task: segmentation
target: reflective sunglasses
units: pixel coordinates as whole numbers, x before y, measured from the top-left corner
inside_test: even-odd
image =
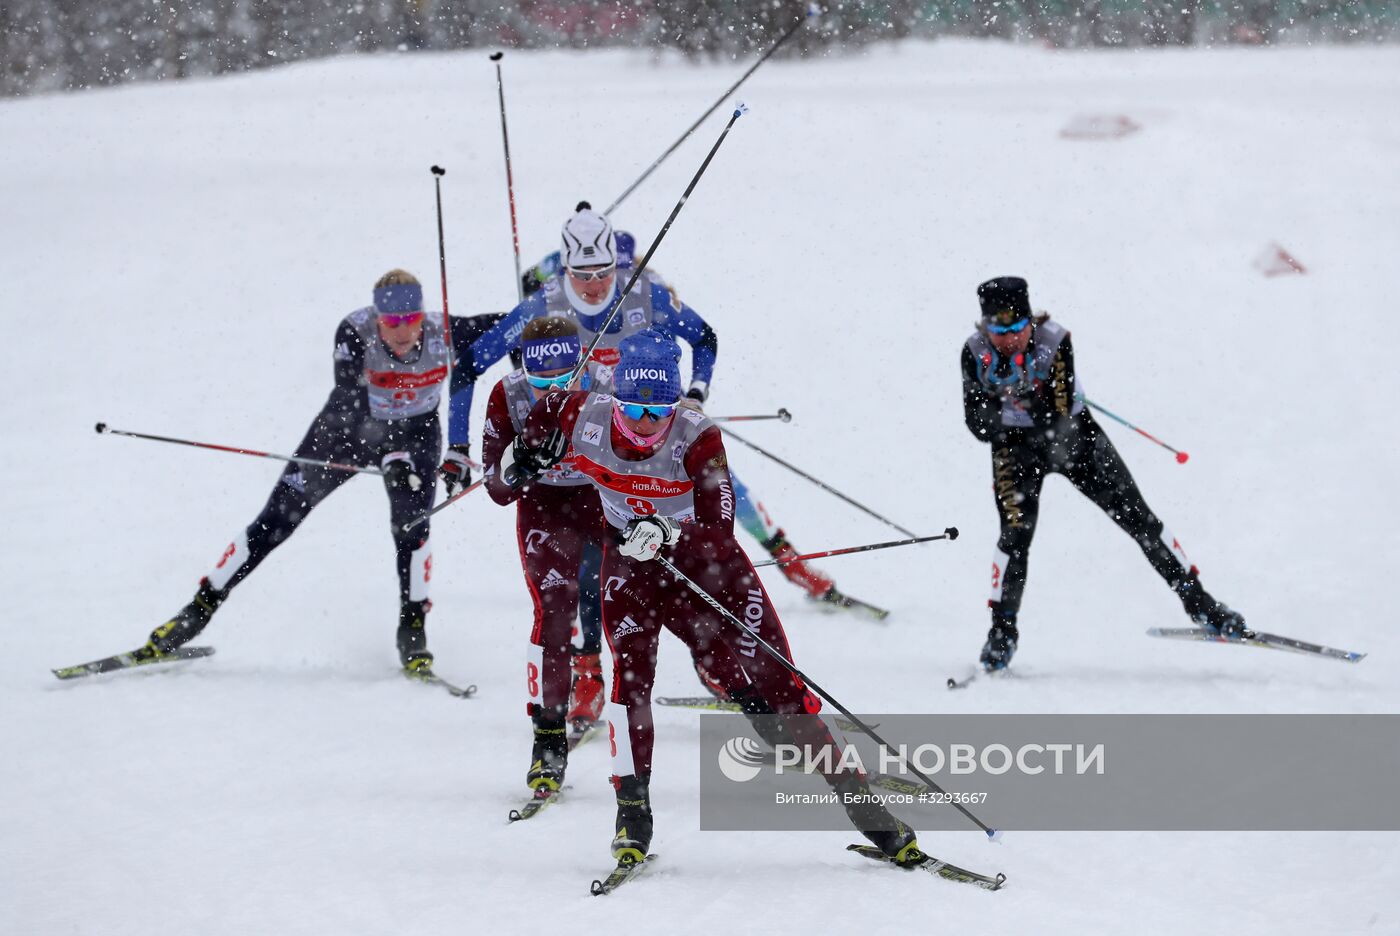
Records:
[[[1012,333],[1018,333],[1027,327],[1030,323],[1030,318],[1024,318],[1016,322],[1008,325],[999,325],[989,321],[985,323],[988,331],[997,335]]]
[[[573,373],[572,369],[562,374],[551,377],[538,376],[527,374],[526,379],[531,386],[538,389],[565,389]]]
[[[601,281],[613,275],[616,271],[616,265],[612,264],[602,268],[586,270],[571,267],[567,268],[568,275],[581,282]]]
[[[421,311],[401,313],[380,313],[379,320],[385,325],[390,328],[395,328],[404,325],[410,325],[421,321],[425,313]]]
[[[640,420],[646,415],[650,415],[658,421],[670,416],[674,411],[677,404],[653,404],[625,403],[615,399],[614,403],[625,416],[633,420]]]

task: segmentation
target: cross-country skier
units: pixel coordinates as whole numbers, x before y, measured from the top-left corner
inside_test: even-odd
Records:
[[[661,628],[671,630],[695,652],[727,646],[752,684],[745,711],[779,713],[789,738],[813,751],[826,750],[834,763],[840,762],[830,733],[815,715],[820,703],[783,668],[653,560],[662,548],[676,567],[754,628],[763,639],[791,659],[783,628],[754,569],[734,538],[734,495],[721,434],[702,413],[681,405],[680,347],[659,331],[639,330],[622,339],[612,374],[613,396],[580,392],[547,394],[534,408],[518,441],[501,460],[501,479],[512,487],[526,484],[568,455],[570,467],[592,480],[613,535],[604,538],[602,577],[607,582],[602,619],[614,662],[614,677],[608,709],[617,809],[612,855],[621,863],[641,861],[649,851],[653,828],[649,790],[654,742],[651,697]],[[922,861],[913,830],[891,816],[874,795],[842,796],[853,824],[895,862]],[[869,794],[864,775],[842,771],[825,777],[840,794]],[[717,654],[706,668],[716,673],[729,664]]]
[[[523,568],[535,609],[526,670],[527,708],[534,725],[534,743],[526,783],[532,789],[550,794],[561,787],[567,763],[568,731],[578,738],[600,716],[604,699],[601,666],[596,655],[589,660],[589,680],[596,680],[596,701],[579,693],[580,679],[574,679],[571,699],[570,633],[575,616],[591,623],[592,633],[601,634],[600,607],[595,588],[581,604],[580,562],[590,550],[600,559],[602,538],[607,527],[591,479],[562,463],[513,488],[505,482],[499,470],[504,457],[508,464],[532,407],[546,391],[564,388],[583,351],[577,328],[570,319],[550,316],[527,322],[520,341],[524,366],[498,381],[489,395],[483,433],[482,455],[488,493],[499,505],[517,504],[517,535]],[[717,673],[716,693],[741,703],[752,694],[741,665],[723,645],[714,645],[712,653],[696,653],[694,664]],[[574,656],[572,669],[578,677],[580,656]]]
[[[613,231],[607,218],[593,211],[587,202],[580,202],[574,216],[565,225],[562,249],[551,254],[522,276],[523,291],[532,298],[544,290],[544,313],[532,309],[532,314],[566,314],[575,316],[585,328],[600,327],[611,297],[619,292],[635,261],[635,238],[626,231]],[[718,349],[716,334],[653,269],[648,268],[633,294],[651,292],[653,313],[638,323],[689,342],[692,349],[693,368],[692,381],[686,393],[687,405],[702,410]],[[778,570],[812,600],[828,607],[870,610],[870,606],[844,595],[828,576],[802,560],[792,560],[798,553],[761,503],[732,471],[738,523],[779,563]],[[632,330],[625,325],[611,329],[594,358],[601,361],[614,354],[617,342]],[[579,281],[577,271],[610,264],[615,271],[594,285]],[[611,261],[596,263],[574,244],[587,249],[594,242],[611,247]],[[672,328],[666,323],[673,316],[680,327]],[[592,305],[576,301],[576,296],[592,300]]]
[[[437,410],[450,370],[453,389],[468,388],[480,373],[469,348],[501,316],[450,317],[451,338],[444,334],[444,316],[425,313],[421,283],[411,274],[398,268],[383,275],[373,286],[373,304],[351,313],[338,325],[334,340],[334,388],[294,453],[300,457],[383,469],[396,557],[401,602],[396,644],[405,670],[429,673],[433,657],[427,648],[425,628],[432,557],[427,522],[406,533],[401,527],[432,508],[442,444]],[[150,657],[168,653],[198,635],[230,594],[276,547],[285,542],[320,502],[353,477],[356,472],[288,463],[261,513],[230,542],[214,568],[202,579],[195,597],[171,619],[157,627],[138,654]],[[468,481],[467,448],[456,445],[444,464],[451,491]]]
[[[1070,332],[1044,314],[1033,315],[1025,279],[1005,275],[985,282],[977,287],[982,319],[960,353],[966,426],[976,438],[991,445],[993,485],[999,512],[1000,534],[992,568],[991,627],[979,660],[989,672],[1009,665],[1019,640],[1017,616],[1026,579],[1028,555],[1036,525],[1042,484],[1047,473],[1061,473],[1136,541],[1154,568],[1173,589],[1194,621],[1213,633],[1236,637],[1244,631],[1244,618],[1206,593],[1179,543],[1147,505],[1125,464],[1080,397]]]

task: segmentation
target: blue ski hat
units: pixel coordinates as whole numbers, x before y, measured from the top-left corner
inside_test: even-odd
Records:
[[[613,371],[614,398],[625,403],[668,404],[676,402],[681,397],[681,380],[679,366],[682,351],[675,341],[656,331],[648,329],[631,335],[623,339],[618,348],[620,357]]]
[[[421,285],[417,283],[411,284],[396,284],[375,288],[373,292],[374,306],[379,313],[398,314],[423,311],[423,294]]]

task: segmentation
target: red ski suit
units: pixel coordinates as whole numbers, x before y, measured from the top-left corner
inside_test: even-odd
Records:
[[[526,667],[527,713],[533,715],[537,706],[562,717],[568,704],[571,685],[571,631],[579,609],[579,567],[585,543],[599,543],[607,527],[592,484],[567,485],[535,482],[514,490],[501,481],[498,470],[501,457],[517,436],[505,390],[505,378],[494,386],[489,396],[483,432],[483,457],[486,468],[486,490],[494,501],[503,506],[514,502],[517,507],[517,536],[521,563],[535,609]]]
[[[602,568],[603,628],[615,663],[610,703],[607,707],[615,777],[650,775],[654,735],[651,702],[659,635],[663,627],[677,635],[705,668],[728,688],[743,687],[749,680],[774,712],[781,714],[815,713],[820,705],[791,674],[656,562],[633,560],[618,553],[621,530],[605,538]],[[667,557],[682,571],[790,660],[791,655],[782,625],[757,575],[733,534],[734,500],[721,434],[711,425],[692,441],[676,468],[693,486],[694,521],[683,522],[681,540],[667,548]],[[532,410],[524,431],[526,443],[536,448],[555,427],[571,438],[587,394],[555,392],[544,397]],[[571,447],[566,459],[574,469],[589,475],[596,485],[620,492],[632,485],[644,493],[655,481],[640,475],[621,476],[589,465]],[[786,719],[795,741],[815,748],[833,743],[830,734],[817,718]],[[622,460],[641,461],[666,441],[641,452],[611,427],[611,450]]]

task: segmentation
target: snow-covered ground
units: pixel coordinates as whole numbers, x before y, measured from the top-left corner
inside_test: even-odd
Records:
[[[0,312],[9,349],[2,468],[5,622],[0,660],[0,931],[18,934],[517,932],[612,926],[652,931],[1338,933],[1400,931],[1396,834],[1013,834],[994,847],[973,832],[924,836],[933,853],[1011,877],[999,895],[890,872],[843,853],[849,834],[699,833],[694,713],[658,710],[656,873],[607,901],[587,898],[587,882],[606,868],[613,809],[604,744],[582,748],[571,767],[571,801],[522,827],[503,818],[521,796],[530,738],[520,677],[529,610],[508,512],[474,497],[437,521],[432,642],[442,674],[481,685],[470,703],[401,680],[393,651],[396,599],[383,493],[367,480],[339,492],[230,601],[207,633],[219,655],[181,669],[59,684],[47,669],[131,647],[185,601],[232,534],[258,511],[279,468],[274,463],[94,435],[93,423],[290,451],[329,387],[332,330],[386,268],[405,265],[437,290],[431,163],[443,163],[453,311],[500,311],[514,300],[493,68],[478,53],[350,58],[231,78],[0,103]],[[800,663],[852,708],[873,712],[1400,712],[1400,646],[1385,585],[1397,561],[1391,506],[1400,379],[1386,357],[1400,281],[1400,56],[1392,49],[1067,54],[976,43],[905,44],[829,61],[766,65],[745,91],[753,112],[740,121],[653,262],[723,336],[713,414],[792,409],[795,423],[753,426],[747,434],[910,527],[962,529],[959,541],[827,562],[844,589],[895,608],[888,627],[813,613],[786,584],[772,586]],[[976,315],[975,283],[1003,272],[1028,276],[1034,302],[1073,328],[1086,392],[1193,454],[1186,467],[1120,427],[1109,427],[1145,492],[1218,594],[1262,628],[1371,653],[1359,666],[1251,650],[1150,641],[1145,627],[1185,623],[1176,603],[1130,542],[1062,480],[1048,482],[1022,622],[1021,678],[949,694],[942,681],[970,666],[984,635],[987,570],[996,528],[987,454],[962,428],[956,357]],[[606,206],[737,73],[615,53],[514,54],[505,60],[518,203],[527,258],[553,248],[559,223],[580,197]],[[887,539],[891,532],[768,463],[737,449],[732,460],[802,549]],[[646,244],[720,126],[716,117],[616,214]],[[1082,114],[1128,115],[1144,129],[1114,142],[1066,142],[1057,131]],[[1309,273],[1266,280],[1250,264],[1269,241],[1283,243]],[[680,646],[665,642],[658,691],[689,694],[696,686]]]

